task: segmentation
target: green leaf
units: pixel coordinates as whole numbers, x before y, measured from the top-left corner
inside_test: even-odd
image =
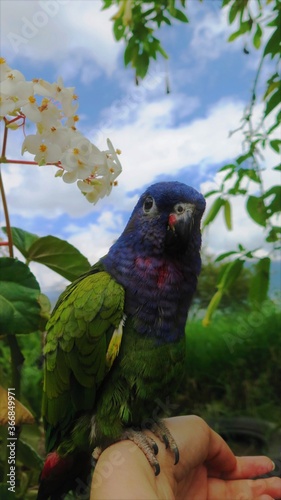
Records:
[[[118,17],[115,21],[113,25],[113,30],[115,38],[118,41],[123,37],[126,27],[123,23],[122,17]]]
[[[254,267],[254,274],[250,282],[249,298],[252,305],[258,308],[261,306],[262,302],[266,300],[268,296],[269,283],[270,275],[270,268],[271,260],[268,256],[259,260],[257,264]]]
[[[186,23],[190,22],[189,21],[187,17],[181,10],[174,8],[169,10],[171,11],[170,12],[171,16],[177,19],[182,22]]]
[[[242,269],[245,261],[239,258],[235,260],[226,265],[224,271],[221,276],[219,283],[217,285],[218,289],[222,291],[224,293],[233,283],[236,280],[240,273]]]
[[[158,48],[157,49],[160,54],[166,59],[170,58],[169,57],[165,50],[163,48],[159,42]]]
[[[145,77],[148,70],[149,64],[149,56],[147,52],[142,52],[144,53],[138,54],[136,61],[136,73],[138,77],[143,78]]]
[[[18,441],[17,458],[19,462],[20,462],[26,467],[37,470],[37,471],[41,471],[42,467],[43,467],[44,461],[30,445],[21,438]]]
[[[39,302],[40,288],[34,276],[27,265],[15,259],[5,257],[0,259],[0,273],[1,277],[0,286],[0,334],[24,334],[33,332],[38,330],[41,318],[40,314],[41,310]]]
[[[237,254],[237,252],[235,251],[229,251],[219,255],[215,260],[215,262],[219,262],[228,257],[232,255]]]
[[[75,247],[66,241],[53,236],[46,236],[36,240],[29,249],[28,256],[29,261],[37,262],[45,265],[62,276],[70,281],[72,281],[89,270],[90,264],[86,257],[79,252]]]
[[[246,207],[249,214],[252,219],[258,224],[264,227],[266,226],[266,221],[267,217],[266,208],[263,199],[260,197],[256,197],[251,195],[248,198]]]
[[[232,230],[232,223],[231,210],[231,206],[228,200],[225,200],[224,207],[224,216],[226,225],[228,230]]]
[[[131,37],[128,43],[124,53],[124,62],[126,67],[130,62],[134,60],[138,53],[139,46],[137,40],[136,42],[135,37]]]
[[[249,19],[248,21],[242,22],[240,25],[238,30],[230,35],[228,39],[228,42],[231,42],[235,40],[235,39],[249,31],[251,31],[252,25],[251,21]]]
[[[210,191],[205,194],[204,195],[205,199],[206,198],[214,194],[220,193],[219,192],[218,190],[212,190]]]
[[[264,200],[268,198],[269,197],[273,197],[273,198],[269,205],[267,205],[267,212],[270,216],[281,211],[281,186],[279,185],[275,185],[277,186],[272,186],[268,191],[264,193],[263,198]]]
[[[281,144],[281,140],[277,139],[270,141],[270,145],[272,148],[273,149],[278,153],[279,153]]]
[[[239,2],[235,1],[234,2],[231,7],[229,11],[228,20],[229,18],[229,24],[232,24],[234,21],[236,17],[239,12]]]
[[[230,169],[233,170],[237,169],[236,168],[236,165],[234,164],[228,164],[226,165],[225,165],[217,171],[219,171],[219,172]]]
[[[256,30],[253,39],[253,44],[256,49],[259,49],[261,45],[262,34],[262,30],[259,24],[257,24]]]
[[[258,183],[259,184],[261,183],[261,179],[259,175],[255,169],[240,169],[239,173],[240,172],[243,176],[246,176],[254,182]]]
[[[212,317],[218,306],[222,298],[223,294],[221,290],[217,290],[217,291],[213,296],[207,308],[207,310],[205,316],[202,321],[203,326],[208,327],[211,322]]]
[[[281,235],[281,228],[277,226],[273,226],[270,231],[267,237],[266,236],[266,241],[272,243],[273,243],[279,240]]]
[[[278,74],[274,74],[273,77],[268,80],[268,85],[263,97],[265,101],[269,95],[273,93],[272,92],[279,88],[281,83],[279,78],[276,82],[276,77],[277,79],[279,75]]]
[[[210,208],[203,222],[203,227],[205,227],[211,223],[215,218],[218,214],[222,206],[224,206],[225,202],[225,200],[220,197],[216,199],[213,204]]]
[[[240,259],[237,259],[225,266],[224,272],[223,272],[217,285],[218,289],[212,298],[209,304],[204,318],[202,322],[204,326],[208,326],[214,313],[218,307],[223,295],[230,286],[232,285],[239,275],[244,265],[244,261]]]
[[[264,114],[264,118],[265,117],[270,114],[273,110],[275,108],[280,104],[280,90],[278,89],[270,98],[267,102],[266,107]]]
[[[274,56],[280,54],[280,27],[278,26],[276,30],[275,30],[265,46],[263,56],[265,56],[270,53],[272,60]]]
[[[28,232],[16,227],[11,227],[12,239],[15,246],[22,254],[25,258],[28,258],[28,252],[33,243],[34,243],[40,238],[36,235]],[[7,234],[6,226],[1,229]]]
[[[109,8],[113,3],[114,0],[103,0],[103,4],[105,5],[103,5],[101,10],[105,10]]]
[[[252,152],[248,151],[250,152],[248,152],[244,154],[239,156],[236,160],[237,164],[239,165],[241,164],[248,159],[252,157]]]

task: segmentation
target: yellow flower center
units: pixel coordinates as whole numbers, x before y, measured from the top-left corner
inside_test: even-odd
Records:
[[[78,155],[80,151],[79,150],[78,148],[74,148],[73,150],[73,154],[76,155]]]
[[[29,98],[28,99],[31,104],[34,104],[36,102],[36,98],[33,96],[29,96]]]
[[[74,122],[78,122],[79,120],[79,116],[78,115],[74,115],[73,118]]]
[[[5,64],[6,60],[4,57],[0,57],[0,64]]]
[[[40,108],[39,106],[38,108],[40,112],[42,112],[46,110],[47,108],[48,110],[48,107],[49,99],[45,98],[42,101]]]
[[[41,144],[39,148],[41,152],[45,152],[47,150],[47,146],[45,144]]]

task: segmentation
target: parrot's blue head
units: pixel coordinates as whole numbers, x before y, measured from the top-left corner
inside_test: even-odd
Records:
[[[205,207],[205,199],[198,191],[191,187],[179,182],[159,182],[147,188],[140,198],[124,231],[123,235],[127,241],[133,244],[133,240],[138,241],[139,251],[142,247],[145,252],[151,252],[155,254],[177,254],[184,253],[195,245],[200,248],[201,239],[200,232],[200,223]]]
[[[126,290],[125,313],[133,318],[133,328],[141,334],[156,338],[158,342],[172,342],[184,336],[184,330],[187,312],[194,294],[201,265],[200,251],[201,243],[200,223],[205,207],[205,201],[203,196],[193,188],[179,182],[161,182],[151,186],[143,193],[134,209],[125,229],[103,260],[104,267]]]

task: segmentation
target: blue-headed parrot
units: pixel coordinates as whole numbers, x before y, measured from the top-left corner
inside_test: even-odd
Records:
[[[159,417],[156,401],[165,401],[180,383],[185,370],[185,328],[188,312],[196,287],[201,265],[200,252],[201,242],[200,221],[205,208],[205,198],[193,188],[179,182],[159,182],[147,188],[140,198],[123,232],[106,255],[85,274],[69,285],[59,298],[47,326],[47,333],[44,354],[43,418],[45,427],[47,456],[40,478],[38,499],[60,499],[70,489],[77,493],[87,490],[91,475],[93,450],[101,450],[113,443],[123,439],[133,439],[143,450],[157,475],[160,471],[154,443],[140,431],[149,427],[174,453],[176,463],[179,457],[176,444]]]

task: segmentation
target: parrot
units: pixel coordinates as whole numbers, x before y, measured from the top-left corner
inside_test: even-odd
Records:
[[[177,445],[159,415],[157,401],[165,401],[178,387],[185,371],[185,328],[188,312],[201,268],[201,236],[200,223],[205,207],[205,198],[197,190],[179,181],[166,181],[153,184],[141,195],[122,234],[113,244],[106,255],[65,289],[59,298],[46,327],[47,332],[44,350],[44,372],[42,414],[45,429],[46,457],[39,481],[38,500],[63,498],[68,491],[74,491],[77,499],[81,492],[87,497],[94,460],[108,446],[124,439],[134,441],[145,454],[156,475],[161,471],[157,458],[157,444],[142,430],[147,429],[161,440],[174,456],[175,464],[180,459]]]

